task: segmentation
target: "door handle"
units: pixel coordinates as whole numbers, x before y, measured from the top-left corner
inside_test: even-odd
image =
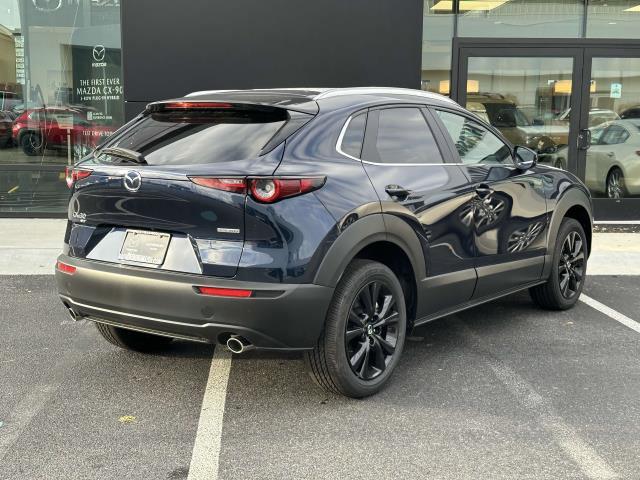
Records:
[[[488,185],[484,184],[480,184],[475,190],[476,195],[480,198],[482,199],[486,198],[494,192],[495,191],[488,186]]]
[[[400,199],[406,198],[411,192],[410,190],[406,189],[405,188],[398,185],[392,184],[394,185],[387,185],[385,188],[386,193],[392,197],[396,197]]]
[[[611,158],[613,158],[615,156],[614,152],[607,152],[607,154],[606,155]]]

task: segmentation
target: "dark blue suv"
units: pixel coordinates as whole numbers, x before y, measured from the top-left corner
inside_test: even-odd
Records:
[[[592,216],[589,192],[573,175],[561,170],[537,165],[534,151],[510,145],[496,130],[446,97],[419,91],[390,88],[356,88],[348,89],[289,89],[199,92],[177,99],[154,103],[66,174],[71,194],[64,250],[57,263],[56,276],[60,297],[74,318],[90,318],[107,341],[130,350],[147,351],[164,347],[174,338],[225,344],[236,354],[251,348],[304,351],[313,376],[324,389],[359,398],[377,392],[389,378],[399,360],[407,333],[415,326],[522,289],[530,289],[532,298],[543,307],[562,310],[575,304],[582,289],[591,242]]]

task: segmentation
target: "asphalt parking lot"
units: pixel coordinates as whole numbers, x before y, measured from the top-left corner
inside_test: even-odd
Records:
[[[358,401],[327,395],[312,385],[300,356],[251,352],[231,360],[217,459],[205,448],[204,468],[217,463],[219,479],[278,478],[348,478],[529,479],[640,478],[640,334],[582,302],[571,312],[551,313],[538,310],[523,293],[433,322],[413,332],[399,368],[387,389],[375,397]],[[1,276],[0,281],[0,479],[98,478],[170,479],[188,478],[196,438],[214,347],[178,342],[165,354],[148,356],[120,351],[102,340],[89,322],[71,322],[56,295],[52,276]],[[591,276],[586,286],[586,294],[634,320],[640,320],[640,276]],[[202,416],[219,414],[203,409]]]

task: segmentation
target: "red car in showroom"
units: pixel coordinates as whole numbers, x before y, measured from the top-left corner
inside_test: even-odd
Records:
[[[40,155],[46,150],[61,150],[66,151],[70,140],[76,158],[82,157],[91,151],[105,138],[111,135],[116,128],[104,124],[99,120],[92,119],[93,112],[78,108],[62,107],[46,107],[48,108],[27,109],[14,120],[12,131],[13,141],[20,146],[25,154],[31,156]]]

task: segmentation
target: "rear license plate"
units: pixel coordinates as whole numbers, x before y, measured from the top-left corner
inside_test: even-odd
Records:
[[[118,258],[121,260],[158,265],[163,264],[170,239],[170,234],[155,232],[132,230],[127,230],[123,244]]]

